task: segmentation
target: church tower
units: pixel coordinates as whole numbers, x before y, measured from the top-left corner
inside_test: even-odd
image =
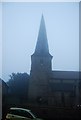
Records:
[[[43,15],[42,16],[40,26],[38,37],[36,46],[35,51],[33,54],[32,56],[31,54],[31,70],[30,74],[29,89],[28,96],[30,101],[35,102],[43,102],[48,101],[49,83],[50,76],[52,71],[52,67],[51,63],[52,57],[49,52],[49,50],[47,36],[46,32],[45,23]]]

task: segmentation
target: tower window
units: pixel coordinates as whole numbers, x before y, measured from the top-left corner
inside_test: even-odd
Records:
[[[40,64],[43,65],[43,59],[40,59]]]

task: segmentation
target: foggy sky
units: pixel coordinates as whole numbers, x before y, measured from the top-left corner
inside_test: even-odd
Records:
[[[0,3],[0,77],[2,77],[2,3]]]
[[[63,70],[68,71],[66,70],[74,71],[78,71],[79,69],[79,3],[3,3],[3,17],[2,15],[3,21],[3,26],[2,30],[3,34],[2,34],[3,39],[2,60],[3,58],[2,69],[2,76],[5,81],[6,81],[10,78],[8,76],[13,72],[25,72],[30,73],[31,65],[31,56],[33,53],[34,52],[37,40],[40,23],[41,18],[42,14],[43,14],[45,21],[46,28],[48,41],[49,45],[49,50],[52,56],[53,56],[52,65],[52,69],[55,70]]]

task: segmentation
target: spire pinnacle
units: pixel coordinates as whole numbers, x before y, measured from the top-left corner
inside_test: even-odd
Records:
[[[44,17],[42,13],[41,21],[42,20],[44,20]]]
[[[40,54],[44,54],[49,53],[49,51],[48,44],[46,31],[44,18],[43,14],[42,14],[40,26],[39,31],[37,42],[35,50],[35,53]]]

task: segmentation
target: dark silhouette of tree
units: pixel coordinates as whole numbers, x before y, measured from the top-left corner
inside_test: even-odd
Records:
[[[12,73],[10,76],[10,78],[7,84],[8,84],[9,88],[9,94],[14,95],[18,97],[20,97],[27,98],[28,90],[28,89],[29,75],[26,73]]]

